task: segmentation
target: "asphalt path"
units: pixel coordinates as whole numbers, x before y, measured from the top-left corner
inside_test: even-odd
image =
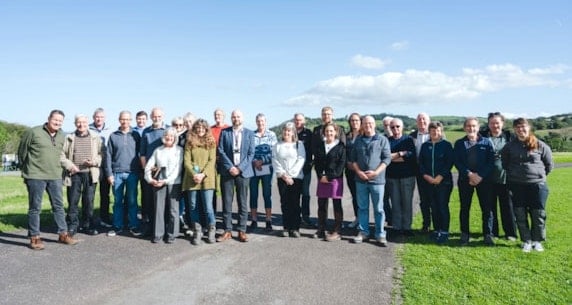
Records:
[[[250,242],[240,244],[233,230],[234,239],[221,243],[194,246],[185,238],[178,238],[174,244],[153,244],[147,239],[125,236],[109,237],[102,233],[96,236],[76,234],[80,242],[73,246],[58,244],[55,228],[42,226],[42,235],[46,248],[42,251],[34,251],[28,248],[28,239],[25,231],[0,233],[0,304],[135,304],[139,305],[150,304],[390,304],[394,301],[396,277],[400,277],[396,265],[395,252],[401,244],[390,241],[386,248],[374,243],[353,244],[349,241],[357,232],[344,227],[342,241],[328,242],[310,238],[316,229],[305,228],[301,230],[302,238],[277,237],[281,224],[281,213],[277,188],[273,180],[273,218],[275,231],[270,234],[261,229],[249,234]],[[355,218],[347,186],[343,202],[345,225]],[[311,217],[316,221],[317,207],[316,199],[313,195],[311,202]],[[333,225],[333,211],[330,203],[329,226]],[[314,178],[311,189],[316,190]]]

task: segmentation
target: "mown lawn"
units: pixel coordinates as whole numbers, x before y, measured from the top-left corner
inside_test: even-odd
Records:
[[[398,257],[404,271],[399,281],[403,304],[570,304],[572,297],[572,243],[571,234],[572,205],[569,200],[572,196],[572,189],[569,181],[572,181],[572,168],[558,168],[553,171],[548,180],[550,191],[547,207],[547,239],[544,252],[523,253],[520,248],[520,242],[512,242],[499,238],[495,247],[483,247],[480,224],[480,210],[475,196],[471,210],[471,229],[473,233],[469,247],[459,247],[459,203],[457,189],[453,190],[450,203],[452,239],[447,246],[438,246],[429,241],[427,236],[417,236],[399,250]],[[417,229],[421,226],[421,214],[415,217],[414,225]]]

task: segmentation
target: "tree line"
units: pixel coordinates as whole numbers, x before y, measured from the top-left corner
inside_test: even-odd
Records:
[[[553,151],[572,152],[572,113],[542,117],[538,117],[533,119],[529,119],[538,137],[548,144]],[[30,127],[19,124],[0,121],[0,151],[4,154],[11,154],[17,152],[18,147],[22,133]],[[444,125],[446,130],[456,130],[461,131],[465,117],[457,116],[434,116],[431,120],[440,120]],[[387,113],[374,114],[373,116],[379,123],[385,116],[389,116],[402,119],[404,124],[404,131],[414,130],[416,126],[415,118]],[[306,118],[306,124],[307,128],[311,129],[321,123],[321,118]],[[347,129],[347,117],[335,118],[336,123],[343,126]],[[281,134],[282,127],[286,122],[270,128],[278,134]],[[383,125],[378,123],[377,132],[383,132]],[[486,126],[486,118],[480,118],[482,126]],[[505,127],[511,128],[511,120],[507,120]]]

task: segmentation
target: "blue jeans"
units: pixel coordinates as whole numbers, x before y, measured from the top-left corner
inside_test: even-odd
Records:
[[[271,188],[272,184],[273,170],[271,170],[271,174],[260,176],[254,176],[250,178],[250,209],[257,209],[258,205],[259,184],[262,183],[262,190],[264,202],[265,209],[272,209],[272,203],[271,196],[272,190]]]
[[[386,233],[384,230],[383,225],[385,218],[383,207],[383,200],[385,185],[383,184],[373,184],[356,181],[356,190],[359,210],[358,215],[359,225],[359,229],[365,236],[369,236],[369,207],[370,197],[373,207],[375,226],[375,238],[385,237]]]
[[[55,221],[58,228],[58,234],[67,232],[67,225],[65,219],[65,213],[63,201],[63,183],[61,179],[51,180],[25,179],[29,198],[28,223],[28,236],[36,236],[40,235],[40,218],[42,199],[44,191],[47,191],[49,196]]]
[[[412,201],[413,197],[413,193],[415,189],[416,177],[412,176],[413,177],[397,178],[387,178],[387,184],[389,189],[391,202],[392,202],[392,222],[394,230],[411,230],[412,221],[413,213],[412,215],[413,203]]]
[[[93,215],[95,191],[96,187],[91,178],[91,174],[88,172],[78,172],[70,177],[72,182],[71,186],[67,187],[67,194],[69,206],[68,214],[69,220],[68,230],[73,232],[77,231],[80,224],[79,210],[78,205],[81,196],[82,206],[82,228],[87,229],[96,229],[96,223]]]
[[[199,223],[200,219],[199,204],[203,204],[202,205],[207,217],[207,222],[209,226],[215,226],[216,224],[212,202],[214,194],[215,189],[207,189],[203,190],[193,190],[187,191],[187,196],[186,200],[190,203],[190,217],[191,223]],[[198,196],[202,197],[200,201]]]
[[[124,196],[126,197],[128,217],[128,228],[136,228],[140,225],[138,223],[137,212],[138,208],[137,203],[137,185],[139,180],[138,173],[117,172],[119,173],[114,173],[114,179],[113,192],[114,196],[113,215],[113,224],[116,229],[122,229],[124,226]]]

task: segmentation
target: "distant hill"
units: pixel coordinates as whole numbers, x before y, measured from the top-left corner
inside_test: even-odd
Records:
[[[537,136],[550,145],[554,151],[572,151],[572,113],[560,114],[548,117],[538,117],[533,119],[527,118],[532,125]],[[455,131],[448,133],[456,139],[460,136],[459,132],[463,132],[463,124],[466,117],[462,116],[449,116],[444,115],[440,116],[431,116],[432,121],[439,121],[443,123],[445,131]],[[383,126],[381,123],[382,118],[389,116],[402,119],[404,123],[404,130],[408,131],[412,131],[416,129],[416,119],[407,116],[385,113],[373,115],[378,123],[377,128],[378,132],[383,132]],[[311,130],[316,126],[321,124],[321,118],[306,118],[306,127]],[[348,128],[347,117],[334,118],[335,123],[341,125],[347,132]],[[287,121],[271,128],[277,135],[280,135],[282,127]],[[505,128],[512,130],[512,119],[507,119],[505,123]],[[486,126],[487,118],[480,117],[481,126]]]

